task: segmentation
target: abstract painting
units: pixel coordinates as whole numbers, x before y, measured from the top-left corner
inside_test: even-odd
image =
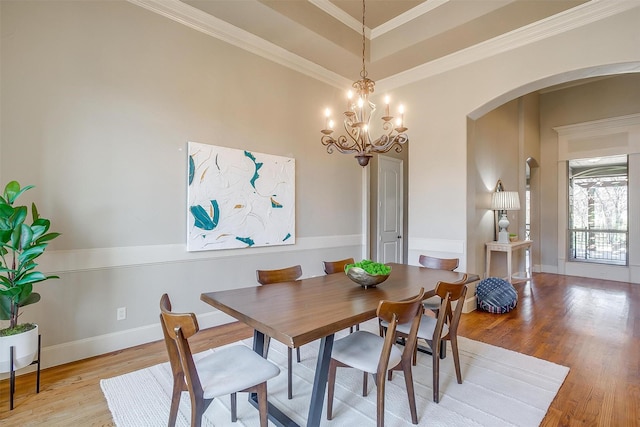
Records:
[[[295,244],[295,160],[291,158],[192,142],[188,142],[188,180],[187,251],[196,251]]]

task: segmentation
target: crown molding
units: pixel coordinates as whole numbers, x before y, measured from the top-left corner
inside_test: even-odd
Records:
[[[362,32],[362,22],[354,18],[342,9],[338,7],[328,0],[307,0],[312,4],[359,34]],[[365,26],[365,36],[370,39],[371,37],[371,29]]]
[[[470,47],[383,79],[378,80],[377,84],[381,90],[386,91],[437,75],[456,68],[554,36],[583,26],[614,15],[619,14],[640,6],[640,2],[633,0],[592,0],[579,6]]]
[[[629,10],[640,6],[640,2],[633,0],[592,0],[577,7],[435,60],[375,82],[379,90],[386,91],[399,87],[511,50],[527,45]],[[128,0],[129,2],[159,14],[168,18],[279,64],[302,73],[337,88],[350,87],[351,80],[288,51],[274,44],[178,0]],[[419,6],[405,13],[414,17],[427,12]],[[316,5],[330,3],[324,0],[310,0]],[[447,0],[433,0],[438,4]],[[378,30],[383,24],[375,29],[374,35]]]
[[[370,39],[372,40],[407,23],[408,22],[441,6],[449,2],[451,0],[431,0],[420,4],[417,6],[386,22],[371,30],[371,34]]]
[[[401,26],[406,23],[450,1],[451,0],[430,0],[430,1],[422,3],[415,7],[372,29],[365,25],[365,35],[370,41]],[[362,29],[362,23],[328,0],[307,0],[312,4],[353,30],[360,34]]]
[[[131,3],[154,12],[206,34],[274,62],[307,75],[313,78],[338,88],[349,87],[352,82],[348,79],[315,63],[290,52],[274,44],[178,0],[126,0]]]

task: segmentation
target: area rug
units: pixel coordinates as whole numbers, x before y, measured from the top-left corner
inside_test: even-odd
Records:
[[[432,402],[432,373],[430,356],[419,353],[418,364],[413,370],[419,421],[420,426],[539,426],[569,371],[567,367],[469,339],[459,337],[459,346],[463,384],[457,384],[451,355],[442,360],[440,366],[440,404]],[[172,388],[170,366],[166,363],[101,381],[101,386],[116,426],[121,427],[165,426],[167,422]],[[293,400],[287,400],[287,352],[285,346],[273,339],[268,358],[280,366],[281,374],[268,382],[268,399],[301,426],[305,425],[314,374],[318,346],[317,342],[301,346],[302,361],[293,365]],[[361,397],[362,375],[354,369],[338,369],[332,421],[326,421],[326,397],[322,425],[346,427],[374,426],[376,422],[376,394],[373,381],[369,381],[369,396]],[[204,415],[203,426],[259,426],[258,411],[248,403],[245,393],[238,396],[238,421],[231,424],[229,396],[214,400]],[[396,371],[392,381],[387,383],[385,426],[412,426],[403,375]],[[189,426],[190,406],[187,392],[183,394],[176,426]],[[367,322],[360,327],[377,332],[377,323]],[[245,340],[234,344],[251,346],[251,340]]]

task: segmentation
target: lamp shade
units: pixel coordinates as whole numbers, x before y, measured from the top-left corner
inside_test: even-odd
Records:
[[[493,210],[520,210],[520,203],[519,196],[518,192],[512,191],[501,191],[492,193],[491,208]]]

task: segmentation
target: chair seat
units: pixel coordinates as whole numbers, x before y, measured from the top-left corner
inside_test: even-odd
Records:
[[[420,339],[425,339],[432,340],[434,332],[437,323],[437,319],[433,317],[423,315],[421,318],[417,336]],[[398,324],[396,331],[405,334],[409,334],[410,330],[410,325],[406,324]],[[441,337],[447,336],[448,331],[448,325],[445,323],[443,326]],[[385,322],[380,322],[385,329],[388,325]]]
[[[240,391],[266,381],[278,375],[281,371],[277,366],[262,357],[247,347],[240,345],[235,345],[218,350],[195,361],[196,367],[204,392],[204,399],[210,399]]]
[[[427,309],[432,311],[436,311],[440,309],[441,299],[439,296],[434,296],[423,301],[423,306]]]
[[[384,338],[366,331],[357,331],[334,342],[331,358],[362,371],[370,373],[376,373],[382,350],[384,343]],[[402,356],[402,352],[396,345],[392,346],[388,367],[390,369],[399,364]]]

